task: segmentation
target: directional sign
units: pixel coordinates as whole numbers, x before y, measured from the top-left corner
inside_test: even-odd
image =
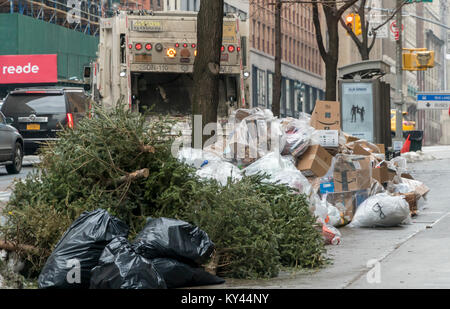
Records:
[[[420,110],[449,110],[450,106],[450,93],[420,93],[418,94],[417,95],[417,102],[418,104],[417,109]]]

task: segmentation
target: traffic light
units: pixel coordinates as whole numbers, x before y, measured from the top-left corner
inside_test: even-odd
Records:
[[[355,14],[353,13],[346,15],[345,23],[347,28],[348,29],[353,32],[354,32],[355,26],[354,24],[355,20]],[[348,36],[348,33],[347,34]]]
[[[412,71],[416,71],[418,70],[417,61],[417,54],[413,53],[409,52],[411,53],[403,53],[403,70]]]
[[[414,71],[424,71],[435,66],[435,52],[424,49],[426,48],[418,49],[409,49],[407,48],[403,50],[409,50],[409,53],[403,53],[403,70]]]
[[[357,36],[362,34],[361,21],[361,19],[359,14],[351,13],[346,16],[345,22],[347,29],[348,29],[353,32]]]
[[[354,32],[357,36],[362,34],[361,21],[360,15],[359,14],[355,14],[354,19]]]
[[[421,52],[417,52],[416,63],[417,63],[417,67],[421,69],[428,68],[432,68],[434,67],[435,53],[434,51],[423,51]]]

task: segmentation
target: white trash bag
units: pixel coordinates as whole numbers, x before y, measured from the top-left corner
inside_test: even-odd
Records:
[[[220,161],[212,161],[205,165],[201,168],[197,170],[196,175],[202,178],[213,179],[217,180],[222,186],[226,186],[228,182],[228,178],[231,177],[232,180],[239,180],[242,178],[242,174],[239,168],[228,162]]]
[[[409,203],[404,198],[403,196],[392,196],[386,193],[381,193],[368,198],[358,207],[352,221],[349,225],[349,227],[390,227],[397,226],[401,224],[407,224],[411,223]]]
[[[188,165],[195,167],[196,169],[200,168],[205,165],[212,162],[222,162],[222,158],[221,158],[210,152],[204,151],[202,149],[198,149],[189,147],[184,147],[179,150],[177,157],[178,161],[186,163]]]

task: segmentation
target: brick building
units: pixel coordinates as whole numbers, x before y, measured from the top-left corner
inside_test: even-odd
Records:
[[[312,6],[308,4],[284,4],[282,10],[282,91],[281,114],[295,116],[300,112],[312,113],[316,100],[324,98],[324,66],[317,46],[312,15]],[[274,68],[275,44],[275,9],[270,0],[250,1],[249,13],[250,41],[250,61],[252,69],[252,105],[271,108],[272,100],[272,83]]]

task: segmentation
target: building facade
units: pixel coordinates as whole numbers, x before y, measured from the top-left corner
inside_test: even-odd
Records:
[[[281,116],[296,116],[301,112],[311,113],[315,106],[315,102],[324,98],[324,65],[317,46],[312,16],[312,6],[304,4],[287,4],[282,7],[282,58],[282,81]],[[272,108],[272,95],[275,53],[275,7],[269,4],[270,0],[262,1],[254,1],[250,4],[249,13],[249,60],[251,67],[251,81],[252,85],[251,100],[253,106]]]
[[[435,67],[424,71],[404,71],[402,92],[404,104],[403,111],[408,113],[404,119],[416,121],[416,130],[424,131],[424,145],[430,145],[442,143],[450,144],[450,122],[447,111],[421,111],[417,109],[417,93],[425,91],[434,92],[446,91],[448,87],[448,62],[445,49],[446,37],[446,30],[437,24],[448,24],[448,4],[441,0],[436,0],[431,3],[414,3],[406,5],[403,9],[403,23],[402,42],[404,48],[426,48],[435,52]],[[396,77],[396,43],[392,26],[395,21],[395,18],[387,22],[386,26],[380,32],[370,56],[371,61],[381,59],[391,66],[391,73],[384,76],[383,80],[389,83],[391,87],[391,107],[396,108],[395,103],[397,82]],[[369,0],[366,7],[371,8],[367,15],[372,25],[378,25],[390,17],[395,9],[395,1],[389,0]],[[339,66],[361,61],[361,58],[355,44],[345,32],[344,28],[340,26],[340,59]]]
[[[312,18],[312,8],[310,4],[285,4],[282,10],[282,87],[281,110],[282,116],[298,116],[300,112],[311,113],[314,108],[316,100],[324,99],[324,66],[315,41],[315,30]],[[247,66],[250,76],[246,81],[247,93],[247,101],[251,107],[272,108],[272,87],[275,64],[275,12],[270,0],[249,1],[233,0],[225,0],[224,12],[238,14],[246,28],[244,32],[249,33],[246,41],[247,49]],[[200,0],[166,0],[164,10],[185,10],[198,11],[200,6]]]

